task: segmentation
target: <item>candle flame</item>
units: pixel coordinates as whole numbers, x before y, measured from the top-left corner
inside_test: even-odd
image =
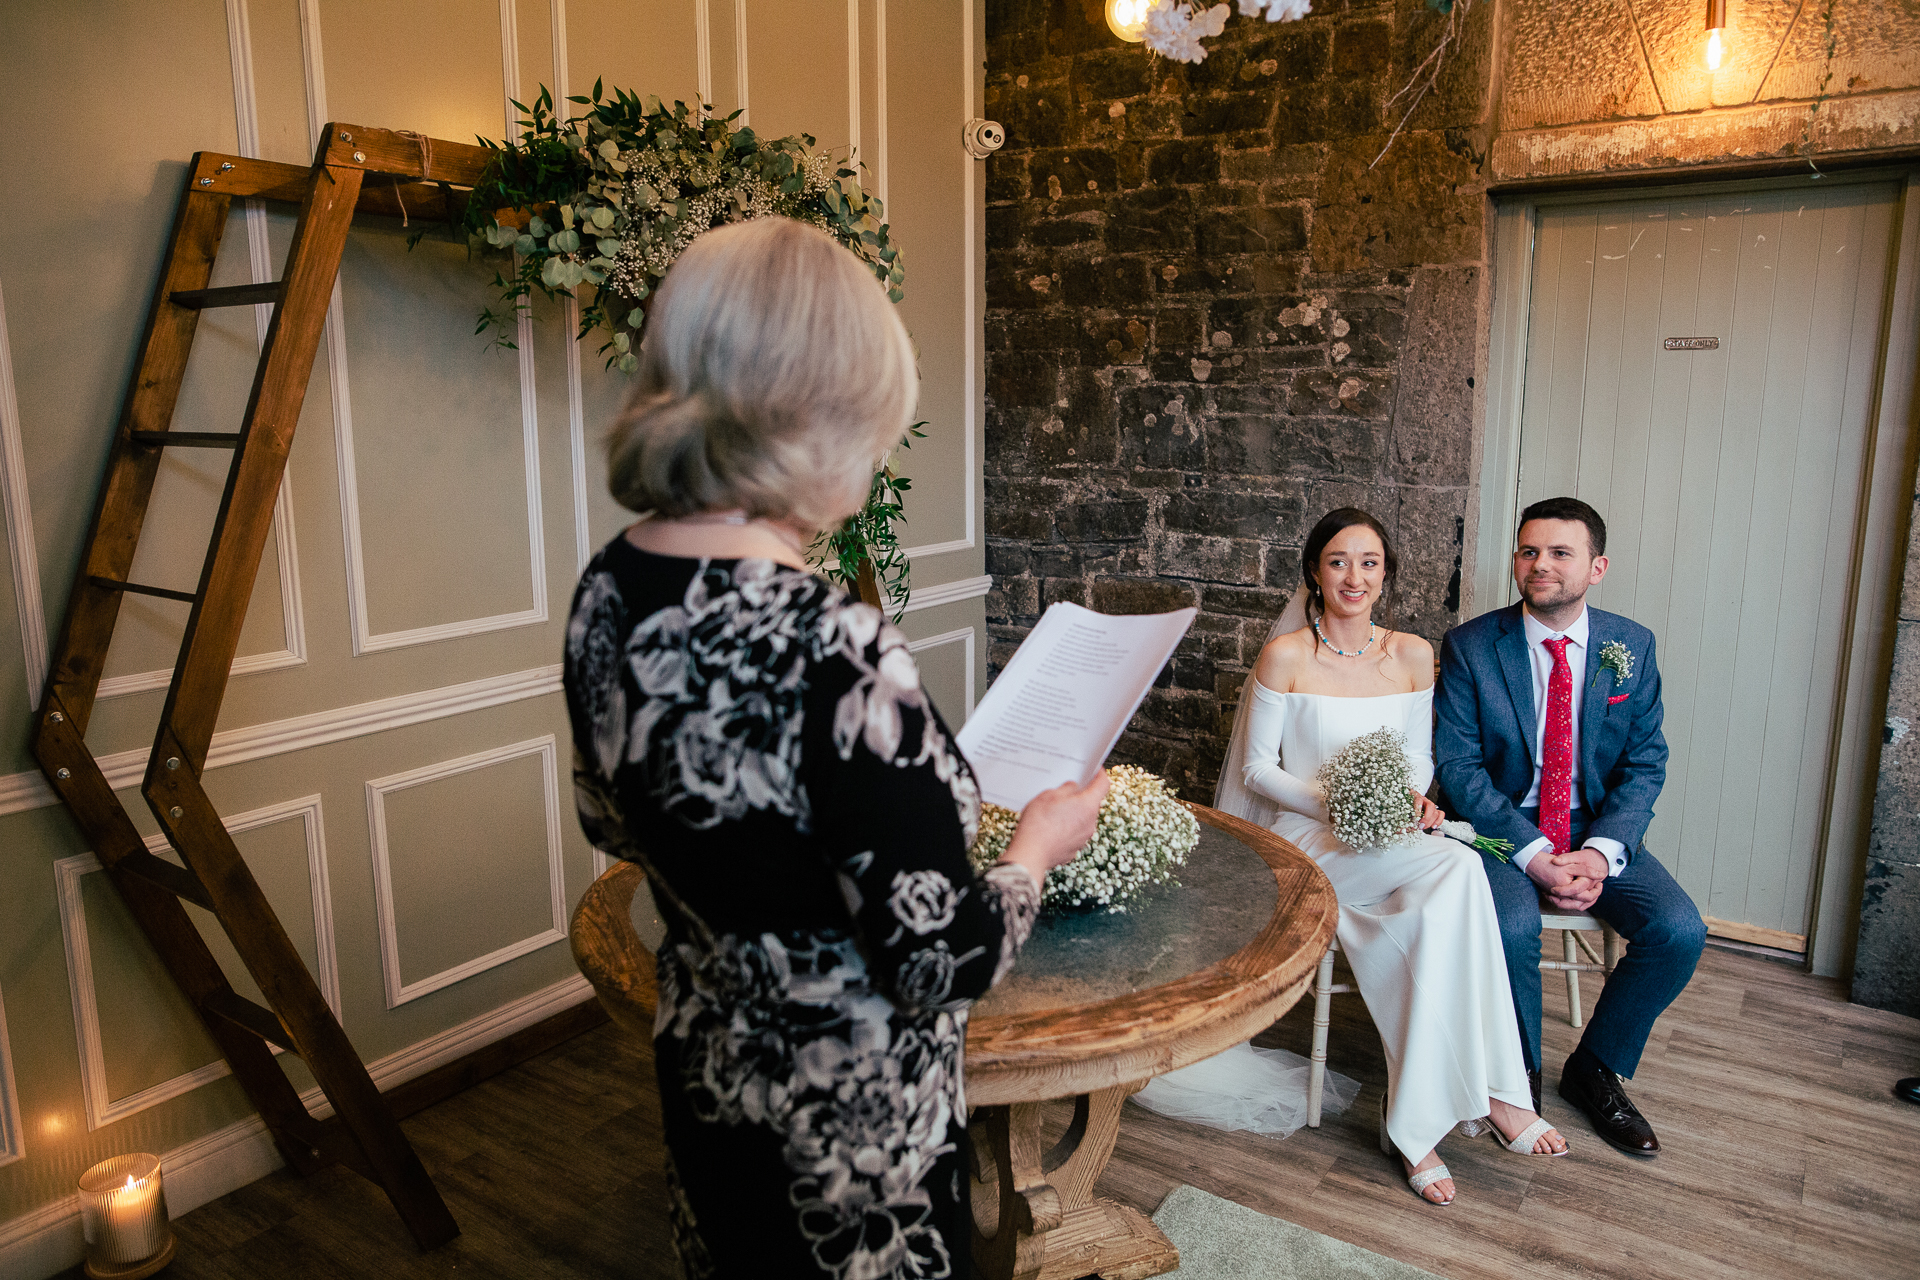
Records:
[[[137,1190],[139,1185],[135,1177],[130,1175],[127,1180],[126,1186],[123,1190],[130,1191]]]
[[[1716,72],[1720,69],[1723,57],[1723,50],[1720,28],[1715,28],[1709,31],[1706,52],[1706,59],[1709,70]]]

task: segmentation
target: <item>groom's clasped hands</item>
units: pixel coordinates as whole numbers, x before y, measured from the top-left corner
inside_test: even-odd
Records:
[[[1606,880],[1608,868],[1604,855],[1589,846],[1570,850],[1563,854],[1539,853],[1526,865],[1526,873],[1540,888],[1546,902],[1558,911],[1586,912],[1598,899]]]

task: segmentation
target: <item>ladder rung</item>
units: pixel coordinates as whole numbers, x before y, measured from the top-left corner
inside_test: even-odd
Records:
[[[237,433],[222,433],[167,431],[134,431],[129,434],[133,442],[140,445],[155,446],[218,448],[237,448],[242,437]]]
[[[196,309],[278,303],[281,292],[281,281],[245,285],[174,291],[169,296],[174,305]]]
[[[215,910],[211,898],[204,885],[193,871],[143,851],[137,851],[123,856],[115,865],[117,869],[129,872],[209,911]]]
[[[103,589],[122,591],[197,604],[199,598],[196,594],[129,582],[123,582],[91,574],[89,579],[92,584]]]
[[[205,1011],[284,1049],[297,1054],[298,1050],[279,1018],[273,1011],[231,991],[224,991],[208,996],[202,1005]]]

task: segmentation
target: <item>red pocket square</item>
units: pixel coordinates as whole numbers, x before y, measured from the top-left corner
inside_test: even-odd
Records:
[[[1609,695],[1607,702],[1609,706],[1625,701],[1632,695],[1628,694]]]

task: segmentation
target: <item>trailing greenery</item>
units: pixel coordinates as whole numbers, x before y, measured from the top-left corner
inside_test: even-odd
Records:
[[[856,168],[833,165],[806,133],[767,141],[735,122],[739,113],[722,118],[617,89],[608,101],[598,80],[590,97],[570,97],[585,113],[563,120],[544,85],[532,105],[513,103],[523,114],[518,141],[478,140],[494,154],[486,175],[472,192],[461,227],[473,251],[510,257],[513,266],[494,275],[497,303],[481,310],[475,330],[510,348],[518,316],[536,291],[553,300],[569,294],[580,300],[579,340],[604,330],[601,351],[610,367],[632,372],[649,301],[674,260],[696,236],[726,223],[775,213],[819,227],[863,260],[896,303],[903,297],[904,265],[890,238],[882,201],[863,191]],[[823,573],[858,592],[863,568],[898,618],[908,598],[908,565],[894,531],[910,481],[885,466],[875,475],[867,506],[815,544],[810,553]]]

